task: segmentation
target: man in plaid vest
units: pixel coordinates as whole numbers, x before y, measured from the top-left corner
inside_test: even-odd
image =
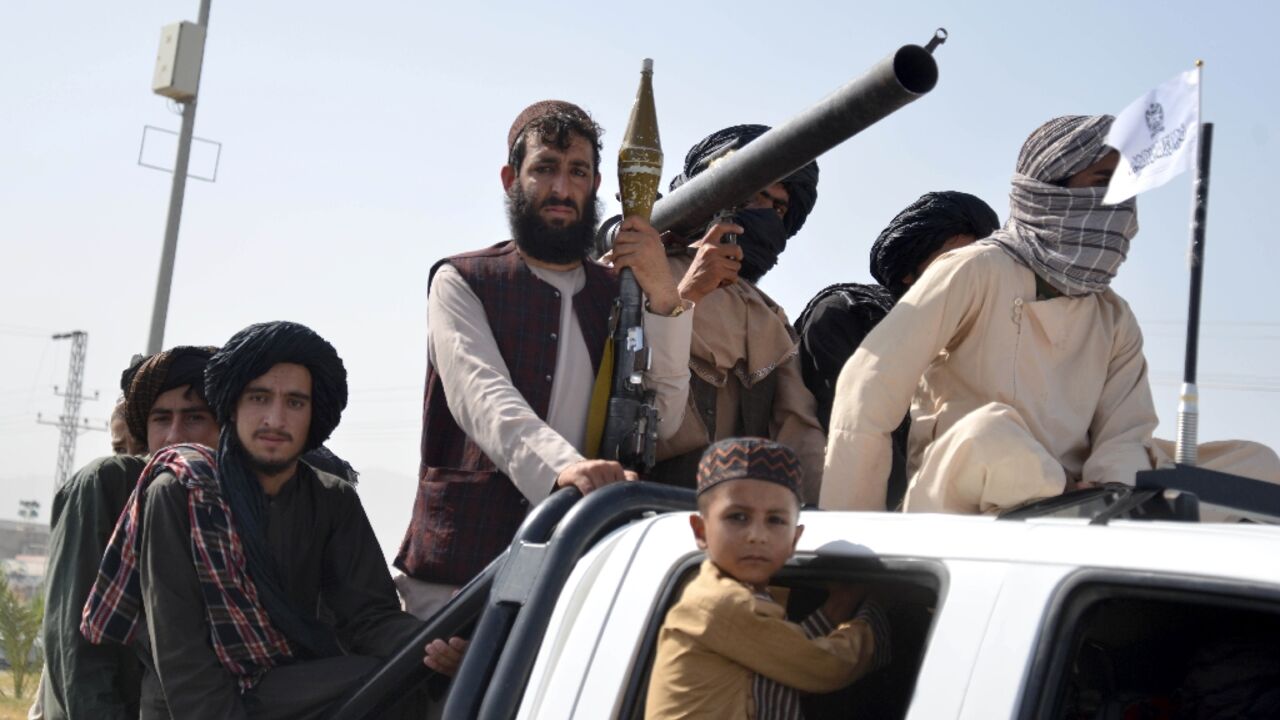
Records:
[[[654,355],[644,383],[657,392],[660,437],[668,435],[679,426],[688,392],[688,358],[692,304],[681,301],[657,232],[642,219],[628,218],[615,240],[611,268],[587,259],[598,217],[596,193],[600,183],[600,129],[583,109],[563,101],[542,101],[520,112],[508,135],[508,161],[501,171],[513,241],[446,259],[432,268],[429,289],[429,349],[419,483],[413,517],[395,563],[406,575],[396,578],[407,609],[424,619],[446,602],[454,590],[484,568],[509,542],[528,509],[560,487],[576,487],[584,493],[634,476],[616,462],[594,459],[597,448],[588,447],[588,415],[609,332],[610,311],[618,293],[617,268],[630,267],[648,298],[644,327]]]

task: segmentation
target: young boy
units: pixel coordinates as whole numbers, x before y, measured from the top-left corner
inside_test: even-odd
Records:
[[[798,693],[836,691],[888,660],[888,625],[877,609],[865,602],[855,618],[833,630],[830,624],[850,617],[861,598],[850,590],[834,591],[824,606],[801,625],[786,620],[784,608],[766,590],[768,582],[792,555],[804,526],[797,525],[803,481],[799,457],[789,447],[759,438],[730,438],[711,445],[702,456],[697,473],[698,511],[690,519],[697,545],[708,554],[697,576],[683,589],[679,601],[670,609],[661,630],[646,702],[646,719],[689,718],[802,718]]]

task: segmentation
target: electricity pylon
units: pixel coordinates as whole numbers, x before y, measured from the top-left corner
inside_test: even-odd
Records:
[[[87,333],[81,330],[52,335],[55,340],[70,339],[72,344],[67,383],[64,390],[54,387],[54,392],[64,398],[64,408],[56,423],[45,421],[37,415],[37,423],[59,426],[60,430],[56,480],[56,487],[61,487],[69,478],[74,469],[74,457],[77,438],[82,431],[99,428],[90,427],[88,419],[82,421],[80,417],[81,402],[86,399],[95,400],[99,397],[96,391],[92,397],[82,395],[82,387],[87,346]]]

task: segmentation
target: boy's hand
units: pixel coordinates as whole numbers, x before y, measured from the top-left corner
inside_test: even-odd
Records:
[[[834,584],[829,587],[829,595],[822,607],[823,612],[829,620],[837,624],[848,620],[852,618],[868,594],[867,586]]]

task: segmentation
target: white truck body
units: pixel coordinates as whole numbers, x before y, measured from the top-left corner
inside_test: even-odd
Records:
[[[1280,614],[1280,526],[1224,525],[1119,520],[1103,526],[1076,519],[997,520],[993,518],[863,513],[804,512],[800,521],[806,526],[793,564],[800,567],[819,559],[826,563],[918,563],[939,576],[937,607],[906,717],[916,720],[1012,718],[1026,716],[1026,690],[1038,653],[1044,653],[1053,612],[1076,583],[1093,578],[1118,587],[1163,588],[1264,603]],[[517,716],[529,720],[632,717],[635,706],[624,707],[629,683],[649,666],[644,640],[660,622],[664,592],[677,574],[701,558],[689,529],[687,513],[668,513],[636,521],[612,533],[583,556],[566,582],[548,626]]]

